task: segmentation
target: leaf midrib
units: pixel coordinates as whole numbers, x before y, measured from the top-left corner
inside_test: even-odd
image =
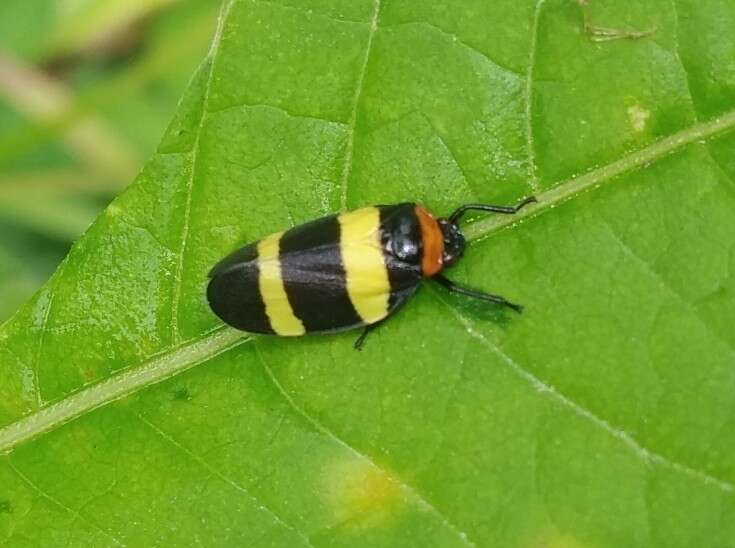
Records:
[[[473,321],[468,318],[442,298],[438,293],[434,293],[437,299],[444,305],[450,309],[458,322],[468,333],[472,337],[478,340],[484,345],[504,363],[518,376],[528,382],[540,393],[548,396],[581,417],[620,441],[638,457],[645,465],[656,464],[674,470],[682,474],[695,479],[706,485],[712,485],[724,493],[731,495],[735,493],[735,485],[731,482],[698,469],[673,460],[646,447],[629,433],[604,419],[572,399],[547,381],[537,376],[532,372],[522,366],[499,347],[497,343],[477,330]]]
[[[89,386],[0,428],[0,454],[11,452],[19,444],[33,439],[89,412],[185,371],[253,338],[245,333],[221,326],[181,345],[166,349],[142,364],[128,366],[124,371],[105,380]],[[537,195],[539,201],[513,216],[496,216],[469,224],[464,231],[467,237],[475,243],[520,221],[546,212],[562,202],[573,199],[585,192],[614,181],[620,175],[656,161],[692,143],[708,139],[735,128],[735,111],[731,111],[711,121],[697,124],[581,176],[566,180]]]
[[[125,370],[102,381],[89,385],[14,422],[7,425],[0,429],[0,454],[10,453],[17,445],[35,438],[91,411],[132,394],[143,388],[156,384],[185,371],[251,339],[247,333],[221,326],[197,338],[175,348],[165,350],[137,367],[129,366]]]
[[[709,121],[699,123],[655,142],[643,148],[630,153],[613,162],[553,185],[547,190],[536,195],[538,202],[525,207],[515,215],[488,217],[470,224],[463,230],[467,239],[477,243],[488,236],[528,218],[548,211],[564,202],[611,181],[623,174],[653,163],[690,144],[700,141],[705,141],[725,132],[735,129],[735,109]]]

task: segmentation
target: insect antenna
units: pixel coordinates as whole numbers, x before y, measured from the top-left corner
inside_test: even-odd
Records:
[[[488,204],[464,204],[454,211],[448,218],[449,222],[456,224],[463,215],[468,211],[474,210],[481,211],[505,214],[515,214],[523,207],[529,204],[537,202],[537,200],[534,196],[530,196],[514,206],[504,206]]]

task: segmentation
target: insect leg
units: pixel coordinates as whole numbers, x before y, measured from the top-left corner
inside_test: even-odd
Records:
[[[359,351],[362,350],[363,345],[365,340],[369,333],[375,329],[381,322],[375,322],[377,323],[370,324],[364,327],[362,332],[355,341],[353,345],[354,349]]]
[[[450,280],[441,275],[437,275],[432,278],[444,287],[451,292],[464,295],[473,298],[509,307],[518,313],[521,313],[523,309],[522,305],[511,303],[501,296],[477,291],[459,286]]]
[[[528,204],[537,202],[537,200],[534,196],[530,196],[514,206],[504,206],[488,204],[466,204],[461,206],[452,213],[449,217],[449,222],[456,223],[468,210],[474,210],[505,214],[515,214],[522,208]]]

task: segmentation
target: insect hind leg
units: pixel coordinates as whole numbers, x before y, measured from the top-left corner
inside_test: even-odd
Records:
[[[523,309],[523,306],[509,301],[501,296],[477,291],[459,286],[452,281],[440,275],[437,275],[432,278],[448,290],[448,291],[488,302],[490,302],[510,308],[516,312],[521,313]]]
[[[353,348],[356,350],[361,351],[368,334],[378,327],[382,322],[375,322],[377,323],[370,324],[364,327],[363,330],[353,344]]]

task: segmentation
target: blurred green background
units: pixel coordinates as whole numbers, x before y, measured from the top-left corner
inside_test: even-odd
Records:
[[[51,275],[75,241],[107,203],[128,184],[157,145],[191,75],[206,53],[216,22],[219,0],[3,0],[0,4],[0,322],[4,321]]]

